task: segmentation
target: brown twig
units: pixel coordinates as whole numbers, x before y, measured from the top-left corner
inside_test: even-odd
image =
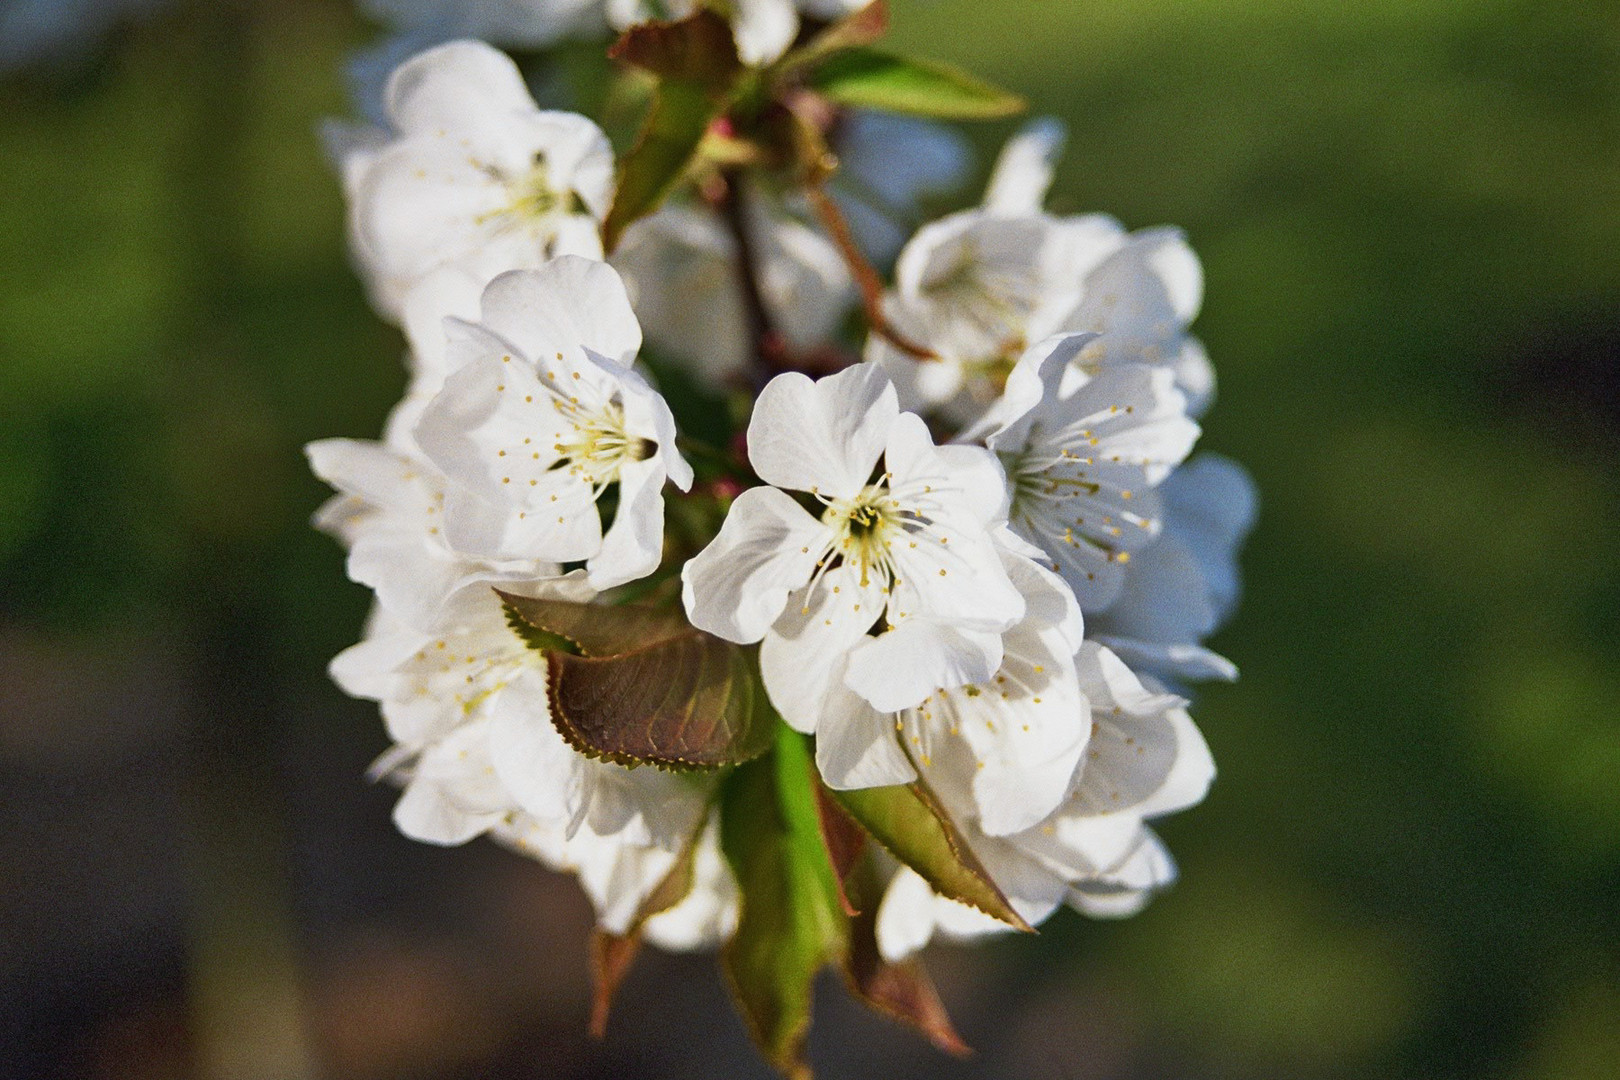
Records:
[[[727,170],[722,177],[723,190],[719,193],[717,208],[733,239],[736,251],[735,263],[754,354],[764,377],[761,381],[789,369],[785,340],[776,329],[760,288],[758,256],[748,224],[740,170]]]
[[[907,338],[891,325],[882,310],[884,286],[880,276],[855,243],[846,219],[834,201],[820,184],[805,185],[805,191],[814,212],[834,242],[854,277],[861,294],[865,316],[873,332],[898,349],[919,360],[937,360],[937,354]]]

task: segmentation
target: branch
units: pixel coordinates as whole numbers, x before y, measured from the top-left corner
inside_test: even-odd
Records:
[[[898,349],[919,360],[937,360],[937,354],[907,338],[892,326],[883,312],[882,303],[884,288],[880,276],[855,243],[846,220],[836,203],[818,182],[805,185],[805,192],[818,219],[831,237],[851,272],[861,293],[864,313],[872,331]]]

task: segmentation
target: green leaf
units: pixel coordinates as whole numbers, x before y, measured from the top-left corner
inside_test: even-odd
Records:
[[[755,1040],[769,1061],[793,1080],[808,1080],[811,1074],[803,1053],[810,1020],[814,976],[823,966],[840,958],[846,949],[848,927],[820,835],[813,793],[815,780],[803,737],[780,725],[773,754],[739,768],[727,778],[721,793],[721,844],[737,880],[742,899],[737,930],[723,951],[722,960],[733,994]]]
[[[587,656],[607,656],[623,654],[694,631],[679,610],[645,608],[632,605],[609,605],[524,597],[496,589],[506,611],[509,624],[535,651],[559,651]]]
[[[1026,109],[1021,97],[943,62],[902,57],[865,47],[856,47],[831,56],[808,76],[808,84],[837,104],[945,119],[990,119],[1012,116]]]
[[[620,162],[615,198],[603,225],[604,244],[610,252],[630,223],[656,210],[679,183],[696,154],[711,123],[725,111],[744,68],[738,58],[729,23],[714,12],[704,8],[688,18],[672,23],[651,23],[629,29],[610,50],[610,56],[653,73],[660,79],[637,142]]]
[[[889,14],[886,0],[875,1],[827,25],[802,45],[782,57],[773,68],[772,75],[778,78],[804,70],[841,51],[856,47],[869,45],[879,39],[889,29]]]
[[[938,894],[972,906],[1020,930],[1033,932],[1029,925],[1013,908],[976,857],[930,789],[920,779],[910,784],[832,793],[835,799],[880,845],[923,877]]]
[[[557,652],[547,653],[552,721],[567,741],[586,756],[626,765],[651,764],[666,768],[709,768],[742,763],[763,754],[770,747],[775,721],[759,678],[754,652],[690,628],[685,633],[634,651],[609,656],[583,657]]]

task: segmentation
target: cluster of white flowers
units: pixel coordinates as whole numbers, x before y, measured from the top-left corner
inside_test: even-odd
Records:
[[[1129,915],[1176,872],[1150,821],[1200,801],[1214,770],[1181,688],[1236,669],[1203,645],[1237,598],[1236,554],[1255,510],[1253,492],[1239,467],[1208,455],[1185,465],[1214,384],[1206,353],[1186,331],[1202,300],[1199,262],[1175,229],[1129,233],[1109,217],[1055,217],[1042,208],[1062,136],[1052,122],[1032,124],[1005,147],[981,206],[922,226],[904,246],[860,360],[838,339],[857,297],[849,252],[821,232],[791,194],[752,199],[727,221],[712,199],[676,200],[632,225],[610,254],[600,231],[615,194],[612,149],[590,119],[537,108],[516,65],[487,43],[456,39],[411,57],[386,84],[387,127],[342,129],[332,137],[349,197],[352,253],[380,314],[405,328],[411,383],[379,443],[331,438],[308,447],[314,471],[339,491],[316,520],[349,548],[349,576],[376,592],[366,638],[333,661],[332,675],[348,693],[378,701],[394,745],[375,770],[404,787],[394,818],[409,837],[449,845],[486,833],[582,880],[604,930],[686,949],[724,942],[739,922],[738,882],[720,848],[720,770],[663,771],[586,753],[554,723],[553,671],[501,595],[580,604],[616,604],[633,582],[679,606],[695,629],[749,649],[775,717],[812,738],[818,781],[833,793],[912,784],[928,791],[1017,916],[1034,925],[1065,903],[1091,915]],[[470,0],[454,5],[368,0],[380,16],[533,47],[647,17],[648,4],[593,0]],[[888,883],[875,922],[882,957],[897,962],[939,934],[963,938],[1010,928],[880,852]],[[956,151],[914,121],[853,114],[837,117],[899,201],[957,169]],[[678,364],[711,388],[754,386],[745,429],[731,447],[689,443],[647,360]],[[858,5],[842,0],[731,3],[738,56],[753,66],[781,57],[807,17],[828,19]],[[684,898],[645,917],[648,900],[682,860],[691,869]],[[709,531],[684,548],[665,521],[676,502]],[[761,371],[758,320],[767,319],[788,362]],[[721,477],[693,482],[700,457],[721,461]]]

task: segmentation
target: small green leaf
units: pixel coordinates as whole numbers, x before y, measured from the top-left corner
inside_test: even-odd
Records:
[[[950,65],[935,61],[902,57],[865,47],[843,50],[825,60],[808,78],[807,83],[837,104],[945,119],[991,119],[1016,115],[1026,108],[1023,98]]]
[[[793,1080],[808,1080],[811,1074],[803,1053],[810,1020],[814,976],[823,966],[843,956],[849,931],[819,832],[813,794],[815,781],[803,737],[780,725],[773,754],[739,768],[727,778],[721,793],[721,844],[736,877],[742,899],[737,930],[721,956],[735,998],[757,1044],[770,1062]]]
[[[604,245],[611,252],[626,226],[657,209],[679,183],[696,154],[711,123],[724,112],[745,69],[738,58],[729,22],[706,7],[679,22],[646,24],[629,29],[610,50],[610,56],[658,75],[659,82],[637,142],[620,162],[615,198],[603,225]]]
[[[711,768],[750,761],[770,748],[775,721],[759,678],[754,652],[693,629],[637,650],[606,656],[574,656],[556,651],[547,654],[552,722],[568,742],[585,755],[626,765],[651,764],[666,768]]]
[[[645,608],[632,605],[609,605],[524,597],[496,589],[506,611],[509,624],[536,651],[559,651],[587,656],[607,656],[623,654],[693,631],[679,610]]]
[[[889,12],[885,0],[874,1],[842,18],[827,25],[802,45],[785,55],[773,68],[772,75],[778,78],[804,70],[843,50],[871,44],[883,36],[889,28]]]
[[[922,876],[937,893],[974,907],[1020,930],[1033,932],[1029,925],[1013,908],[976,857],[930,789],[921,779],[910,784],[831,793],[837,801],[879,844]]]

